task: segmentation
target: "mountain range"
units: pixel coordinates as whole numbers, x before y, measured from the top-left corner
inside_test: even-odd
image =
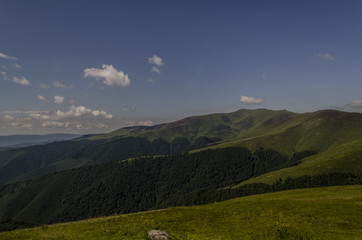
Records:
[[[70,221],[99,216],[148,210],[178,205],[191,205],[223,200],[235,197],[294,188],[354,184],[362,184],[362,114],[329,110],[325,110],[309,113],[295,113],[283,110],[277,111],[264,109],[248,110],[243,109],[232,113],[193,116],[174,122],[147,127],[141,126],[123,128],[106,134],[84,136],[70,140],[0,152],[0,207],[0,216],[37,224]]]

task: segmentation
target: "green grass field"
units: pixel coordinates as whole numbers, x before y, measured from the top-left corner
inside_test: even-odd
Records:
[[[294,190],[239,198],[223,202],[199,206],[170,208],[171,209],[93,219],[75,222],[51,225],[28,229],[0,233],[0,239],[8,240],[17,239],[75,239],[80,240],[87,239],[147,239],[146,232],[152,229],[159,229],[169,232],[173,239],[191,240],[196,239],[221,240],[230,239],[362,239],[362,186],[335,187]]]

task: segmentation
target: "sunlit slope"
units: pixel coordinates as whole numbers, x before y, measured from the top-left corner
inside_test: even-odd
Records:
[[[282,169],[259,176],[248,180],[240,184],[253,183],[263,183],[272,184],[280,178],[285,179],[289,176],[293,178],[294,177],[305,175],[313,175],[337,172],[353,173],[358,174],[362,173],[362,139],[354,141],[338,146],[316,155],[303,159],[301,163],[293,167],[287,168]]]
[[[333,110],[324,110],[321,111],[296,115],[280,122],[278,126],[274,125],[271,129],[263,131],[257,131],[257,134],[244,137],[223,142],[209,148],[229,147],[242,146],[254,150],[260,147],[273,149],[277,151],[281,152],[290,156],[294,152],[299,152],[307,150],[313,150],[320,153],[329,149],[361,138],[362,134],[362,114],[342,112]]]
[[[51,225],[28,229],[0,233],[0,239],[14,240],[19,239],[75,239],[79,240],[86,239],[123,239],[132,240],[147,239],[146,232],[152,229],[158,229],[166,231],[175,239],[182,240],[223,239],[227,240],[244,239],[361,239],[362,233],[362,214],[360,210],[362,202],[362,186],[344,186],[335,187],[295,190],[239,198],[223,202],[199,206],[174,208],[163,210],[124,215]]]
[[[206,136],[210,138],[217,138],[223,140],[241,137],[247,137],[261,134],[278,129],[286,120],[298,114],[290,112],[284,110],[278,111],[263,109],[249,110],[243,109],[232,113],[213,114],[198,116],[193,116],[174,122],[148,127],[130,127],[119,129],[110,133],[92,137],[92,139],[109,138],[119,136],[123,137],[134,136],[144,137],[150,140],[158,138],[162,138],[169,141],[176,137],[196,138],[202,136]]]

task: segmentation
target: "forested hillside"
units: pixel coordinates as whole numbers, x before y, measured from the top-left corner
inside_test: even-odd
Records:
[[[313,113],[297,114],[284,111],[259,110],[242,110],[227,114],[215,114],[188,118],[172,123],[149,127],[137,127],[125,128],[106,135],[86,136],[69,141],[0,152],[0,182],[9,184],[0,186],[0,218],[34,224],[69,221],[113,214],[135,212],[172,206],[201,204],[254,194],[290,189],[353,184],[361,184],[362,163],[360,155],[362,130],[362,114],[326,110]]]
[[[0,190],[0,216],[35,223],[45,223],[76,220],[119,213],[127,213],[178,205],[192,204],[220,200],[215,191],[266,172],[280,168],[287,164],[297,164],[298,158],[289,159],[285,156],[272,150],[261,149],[252,154],[247,148],[225,148],[224,149],[210,150],[192,154],[180,154],[168,157],[146,157],[125,161],[115,161],[100,165],[81,168],[54,174],[25,182],[2,186]],[[265,191],[256,189],[250,190],[249,194]],[[204,192],[209,196],[205,199],[199,198]]]
[[[274,111],[263,109],[255,110],[240,110],[232,113],[204,115],[191,117],[175,122],[148,127],[131,127],[123,128],[108,134],[92,136],[87,136],[74,140],[54,143],[42,146],[38,146],[0,152],[0,183],[14,182],[59,171],[90,165],[142,156],[167,155],[198,149],[209,148],[238,147],[242,146],[254,151],[262,147],[275,150],[291,157],[293,153],[311,150],[321,153],[329,149],[351,141],[359,139],[362,134],[362,114],[341,112],[332,110],[325,110],[312,113],[297,114],[285,111]]]

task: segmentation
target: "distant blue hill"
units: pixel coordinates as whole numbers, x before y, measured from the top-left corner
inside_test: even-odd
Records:
[[[48,134],[44,135],[18,135],[0,136],[0,148],[8,148],[33,146],[35,145],[44,144],[56,141],[60,141],[73,139],[81,136],[82,135],[72,134]]]

